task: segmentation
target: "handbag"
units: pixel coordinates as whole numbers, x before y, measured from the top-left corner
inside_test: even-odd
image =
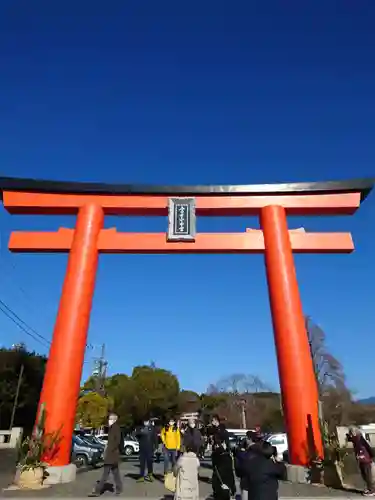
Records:
[[[173,472],[170,472],[165,475],[164,484],[165,488],[170,491],[174,493],[176,490],[176,478]]]

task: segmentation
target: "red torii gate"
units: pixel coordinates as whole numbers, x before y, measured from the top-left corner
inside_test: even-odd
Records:
[[[5,209],[12,214],[53,215],[77,215],[75,229],[60,228],[57,232],[12,232],[8,248],[13,252],[69,252],[69,259],[40,400],[46,407],[46,432],[61,430],[62,439],[58,452],[51,465],[67,465],[70,461],[71,445],[91,308],[99,253],[264,253],[266,268],[283,406],[288,438],[291,463],[305,465],[311,460],[312,444],[318,457],[324,456],[319,424],[317,387],[309,348],[292,253],[351,253],[354,249],[351,233],[310,233],[298,230],[288,230],[287,215],[352,215],[373,187],[373,180],[265,185],[217,186],[145,186],[61,182],[11,178],[0,178],[0,191]],[[189,213],[195,221],[195,213],[199,216],[259,216],[262,230],[247,230],[241,233],[196,233],[190,227],[187,238],[181,235],[180,241],[172,241],[163,233],[120,233],[113,229],[104,229],[104,215],[167,216],[171,198],[185,207],[190,203],[195,209]]]

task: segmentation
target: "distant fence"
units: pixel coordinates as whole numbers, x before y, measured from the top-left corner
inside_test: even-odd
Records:
[[[0,430],[0,449],[16,449],[20,445],[22,438],[23,432],[23,428],[15,427],[10,430]]]
[[[343,448],[352,448],[352,443],[347,441],[346,437],[349,430],[349,426],[338,426],[336,429],[340,447]],[[370,425],[362,426],[358,426],[366,440],[369,442],[372,447],[375,447],[375,423]]]

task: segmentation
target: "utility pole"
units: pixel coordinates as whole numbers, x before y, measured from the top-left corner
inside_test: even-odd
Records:
[[[245,413],[246,400],[242,399],[240,402],[241,412],[241,419],[242,429],[246,429],[246,411]]]
[[[93,375],[95,378],[95,389],[98,394],[105,395],[105,382],[107,371],[107,366],[108,364],[105,358],[105,344],[102,344],[101,349],[101,353],[100,357],[94,360],[94,366]]]
[[[17,409],[19,394],[22,381],[22,378],[24,370],[24,364],[22,364],[20,370],[18,380],[15,397],[13,406],[12,411],[9,429],[12,430],[14,422],[16,409]]]

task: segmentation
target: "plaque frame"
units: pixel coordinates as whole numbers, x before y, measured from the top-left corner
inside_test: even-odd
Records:
[[[167,240],[173,242],[194,242],[196,234],[196,199],[192,197],[176,197],[168,199],[168,229]],[[185,232],[178,232],[177,229],[178,220],[177,219],[178,215],[175,213],[179,206],[184,207],[187,211],[186,219],[187,227]]]

